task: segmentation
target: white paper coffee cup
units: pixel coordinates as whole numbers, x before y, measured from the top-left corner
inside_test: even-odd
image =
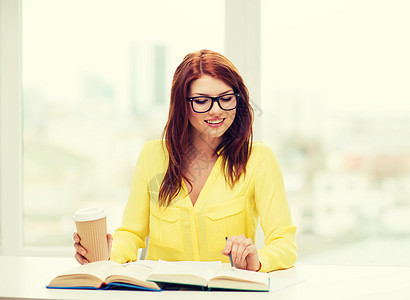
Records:
[[[81,240],[81,244],[87,251],[85,258],[90,262],[105,260],[108,260],[109,257],[107,239],[107,228],[106,217],[107,215],[104,209],[100,208],[87,208],[76,211],[73,217],[76,225],[78,234]]]

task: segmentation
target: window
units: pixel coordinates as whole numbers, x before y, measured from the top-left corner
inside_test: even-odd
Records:
[[[167,116],[172,74],[186,53],[204,48],[224,52],[224,2],[216,0],[206,2],[181,0],[129,1],[104,2],[91,0],[84,1],[22,0],[22,64],[24,128],[23,150],[24,180],[24,245],[36,247],[71,246],[74,227],[71,214],[77,209],[92,206],[100,206],[109,211],[108,226],[111,233],[120,223],[138,153],[145,141],[160,138]]]
[[[262,6],[262,83],[263,139],[272,145],[277,155],[283,170],[288,196],[298,228],[299,260],[308,263],[410,265],[407,253],[410,242],[410,146],[409,140],[410,126],[410,95],[408,87],[410,80],[410,45],[404,37],[410,24],[407,14],[410,7],[406,1],[321,1],[273,1],[263,0]]]
[[[98,205],[110,210],[109,227],[110,232],[120,223],[136,159],[144,141],[159,137],[165,122],[172,74],[184,54],[202,48],[211,48],[226,54],[240,70],[250,90],[255,110],[255,136],[272,146],[282,167],[288,196],[295,222],[298,227],[299,261],[309,263],[410,265],[407,254],[410,243],[410,146],[408,136],[410,129],[410,95],[407,86],[410,79],[410,45],[404,37],[410,25],[407,16],[409,5],[406,1],[298,1],[260,1],[238,0],[208,1],[206,5],[199,1],[123,1],[113,4],[97,1],[66,1],[0,0],[0,174],[2,253],[53,255],[61,253],[51,247],[66,247],[71,255],[72,212],[80,207]],[[49,252],[17,252],[24,241],[24,248],[46,246]],[[19,81],[23,81],[23,101],[14,101],[21,98]],[[18,69],[20,51],[22,55],[22,74]],[[24,178],[21,182],[19,170],[22,164]],[[24,206],[19,202],[24,191]],[[22,31],[22,44],[18,37]],[[13,241],[14,235],[22,238]]]

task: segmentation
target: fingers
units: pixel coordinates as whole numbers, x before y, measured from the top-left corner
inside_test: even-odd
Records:
[[[255,245],[251,244],[247,246],[242,253],[242,255],[240,261],[242,261],[246,260],[249,255],[254,255],[252,254],[257,253],[257,249]]]
[[[74,247],[76,252],[74,256],[77,261],[81,264],[83,264],[88,263],[88,260],[84,257],[87,253],[87,251],[80,243],[81,240],[79,235],[75,232],[73,235],[74,243]]]
[[[233,241],[236,237],[237,236],[231,236],[230,238],[226,240],[225,248],[222,250],[222,254],[227,255],[229,255],[230,252],[231,254],[231,252]]]
[[[112,243],[113,238],[111,234],[109,233],[107,233],[107,242],[108,244]]]
[[[74,247],[76,252],[74,256],[77,261],[81,264],[85,264],[90,262],[85,258],[86,253],[87,255],[87,251],[81,244],[81,239],[79,235],[75,232],[73,235],[74,243]],[[107,237],[108,252],[110,255],[111,251],[112,243],[113,239],[112,235],[108,232]]]
[[[78,235],[78,234],[74,236],[74,238],[75,244],[74,242],[74,247],[77,253],[78,253],[84,256],[85,255],[87,254],[87,250],[83,247],[82,246],[80,243],[80,239]]]
[[[82,265],[89,263],[87,259],[84,256],[80,255],[77,251],[75,255],[76,256],[74,256],[77,261],[78,262]]]
[[[256,247],[253,243],[251,239],[247,238],[243,234],[238,236],[231,236],[226,242],[225,248],[222,250],[222,254],[227,255],[232,254],[232,259],[235,267],[245,269],[253,270],[257,270],[259,266],[259,260],[258,251]]]
[[[77,232],[74,232],[73,235],[73,239],[76,243],[80,243],[80,237]]]
[[[107,233],[107,238],[108,250],[109,258],[110,256],[112,246],[113,238],[111,234],[109,233]]]
[[[76,251],[76,253],[78,253],[83,256],[85,256],[87,253],[86,249],[81,246],[82,245],[78,243],[74,243],[74,247]]]
[[[247,239],[244,235],[239,235],[241,236],[236,237],[234,241],[231,249],[232,257],[234,264],[238,264],[244,261],[246,257],[246,255],[244,256],[245,249],[246,249],[253,244],[251,239]]]

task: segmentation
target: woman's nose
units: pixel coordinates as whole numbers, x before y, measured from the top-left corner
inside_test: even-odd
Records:
[[[218,103],[217,102],[216,100],[215,102],[213,102],[211,109],[209,111],[210,114],[215,115],[219,114],[222,111]]]

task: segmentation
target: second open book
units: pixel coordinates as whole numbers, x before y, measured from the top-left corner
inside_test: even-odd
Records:
[[[149,290],[160,290],[165,287],[176,286],[180,285],[185,286],[193,286],[202,287],[203,290],[218,289],[222,289],[256,291],[269,291],[269,279],[266,273],[259,273],[237,269],[233,270],[219,262],[169,262],[161,260],[157,262],[149,261],[140,261],[133,263],[123,265],[110,261],[102,261],[79,266],[71,270],[60,274],[50,281],[48,288],[90,288],[101,289],[122,287]]]
[[[220,261],[214,262],[169,262],[160,260],[149,275],[146,280],[158,282],[191,285],[204,287],[208,289],[230,289],[237,290],[260,291],[269,291],[269,279],[266,273],[261,273],[237,269],[231,271],[230,267],[224,267]]]

